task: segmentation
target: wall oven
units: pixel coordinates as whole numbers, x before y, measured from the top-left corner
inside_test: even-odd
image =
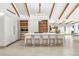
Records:
[[[27,33],[28,32],[28,28],[21,28],[20,31],[22,32],[26,32]]]

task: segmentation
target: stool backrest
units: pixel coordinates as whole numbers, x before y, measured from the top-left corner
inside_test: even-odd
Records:
[[[50,33],[49,38],[56,38],[56,35],[52,34],[51,35]]]
[[[34,38],[40,38],[40,35],[34,35]]]
[[[64,36],[60,34],[59,34],[58,33],[57,38],[62,38],[63,40]]]
[[[43,38],[48,38],[50,37],[46,34],[42,35]]]
[[[33,37],[31,35],[27,35],[26,38],[26,39],[31,38]]]

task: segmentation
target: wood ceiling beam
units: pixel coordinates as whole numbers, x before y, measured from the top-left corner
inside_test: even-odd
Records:
[[[76,5],[68,15],[66,18],[67,19],[62,22],[62,23],[67,21],[69,17],[76,9],[79,5],[79,3],[77,4]]]
[[[66,3],[66,5],[65,6],[58,19],[60,19],[64,13],[67,8],[69,4],[70,3]]]
[[[68,21],[70,22],[65,22],[67,23],[63,22],[59,23],[60,24],[64,23],[67,24],[72,22],[74,21]]]
[[[59,21],[62,16],[69,5],[69,3],[65,3],[67,4],[65,6],[58,19],[59,19]],[[53,23],[55,24],[58,20],[57,20]],[[61,24],[61,23],[60,22],[60,24]]]
[[[17,9],[13,3],[11,3],[11,4],[15,11],[18,16],[19,18],[20,16],[18,12]]]
[[[54,10],[55,4],[56,3],[53,3],[52,8],[50,13],[49,18],[51,18],[53,10]]]
[[[68,24],[74,21],[70,21],[65,23]]]
[[[68,15],[66,18],[67,20],[70,16],[76,9],[79,5],[79,3],[77,4],[76,5]]]
[[[24,3],[27,11],[29,18],[30,16],[29,9],[28,8],[27,3]]]
[[[72,24],[79,23],[79,21],[75,21],[77,22],[73,22]]]
[[[41,3],[39,3],[39,13],[41,13]]]
[[[16,14],[14,12],[8,9],[5,9],[8,11],[13,14]]]

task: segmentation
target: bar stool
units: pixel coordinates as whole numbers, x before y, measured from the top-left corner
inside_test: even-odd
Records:
[[[48,34],[47,36],[46,34],[42,36],[43,41],[43,45],[46,46],[48,46],[48,41],[49,39]]]
[[[43,42],[42,36],[43,36],[41,32],[40,37],[40,46],[43,46],[42,40]]]
[[[55,45],[55,41],[56,39],[55,35],[50,34],[49,37],[49,46],[53,45],[54,46]]]
[[[31,35],[27,35],[26,37],[25,35],[25,40],[26,46],[32,46],[32,39]]]
[[[57,45],[63,45],[63,43],[64,35],[63,37],[60,33],[58,36],[57,34]]]
[[[40,46],[40,35],[34,35],[34,46]]]

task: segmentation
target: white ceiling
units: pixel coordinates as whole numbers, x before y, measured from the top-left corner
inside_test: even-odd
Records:
[[[27,13],[25,6],[23,3],[15,3],[15,5],[20,15],[24,15],[28,16]]]
[[[30,3],[27,4],[29,11],[30,15],[34,15],[38,13],[39,8],[39,4],[37,3],[28,4]]]
[[[65,20],[67,16],[69,13],[70,13],[77,3],[69,3],[69,5],[64,12],[59,21],[59,19],[58,19],[66,4],[67,3],[55,3],[55,4],[51,17],[50,21],[51,19],[53,23],[54,22],[57,20],[57,22],[62,22],[64,18]],[[27,3],[27,5],[29,12],[30,15],[35,15],[35,16],[37,15],[44,16],[42,15],[47,16],[49,17],[52,7],[53,3],[41,3],[41,7],[40,11],[41,11],[39,14],[39,3]],[[14,4],[17,9],[19,14],[21,15],[28,16],[27,10],[24,4],[25,3],[14,3]],[[73,19],[71,20],[75,19],[79,19],[79,7],[77,8],[76,9],[73,13],[72,13],[68,19],[68,20],[71,19],[69,20]],[[6,7],[4,8],[5,7],[1,8],[0,8],[0,12],[3,8],[6,9],[5,8],[10,10],[14,12],[15,12],[13,8],[10,3],[2,3],[4,4],[0,3],[0,7],[1,7],[4,6],[8,6],[9,4],[9,7]]]
[[[66,10],[65,11],[61,18],[62,19],[67,17],[68,13],[70,13],[73,8],[76,4],[74,3],[70,3]]]

